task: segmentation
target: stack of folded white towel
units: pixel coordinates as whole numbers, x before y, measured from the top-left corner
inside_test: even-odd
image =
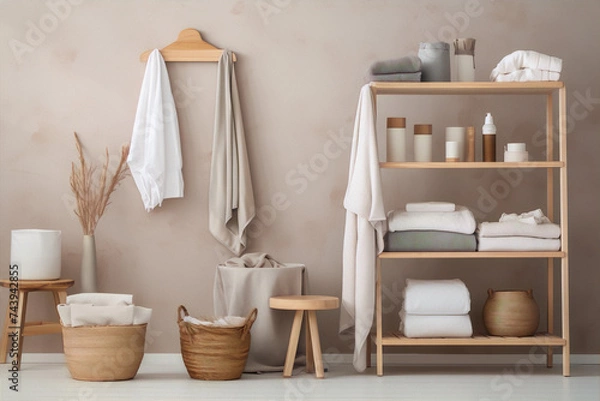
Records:
[[[404,336],[413,338],[430,337],[470,337],[473,333],[471,321],[469,315],[471,305],[469,292],[465,284],[460,279],[442,280],[423,280],[407,279],[405,289],[403,293],[403,302],[400,314],[400,331]]]
[[[504,57],[492,71],[490,77],[491,81],[504,82],[546,81],[558,81],[560,78],[560,73],[562,69],[562,59],[537,52],[529,50],[518,50]]]
[[[68,327],[91,326],[118,325],[130,325],[145,324],[149,322],[152,314],[152,309],[134,305],[132,295],[128,294],[94,293],[82,293],[68,296],[66,300],[66,304],[59,304],[57,308],[62,324]]]
[[[560,249],[560,238],[561,230],[559,225],[551,222],[543,213],[540,208],[532,211],[519,214],[502,214],[498,222],[484,222],[480,224],[477,231],[478,251],[556,251]]]
[[[421,81],[421,70],[422,66],[420,57],[414,56],[406,56],[396,59],[386,60],[375,62],[370,68],[371,81]]]
[[[463,234],[474,234],[476,227],[476,222],[472,212],[468,208],[448,202],[420,202],[416,203],[407,203],[404,210],[393,210],[388,213],[388,225],[389,231],[401,231],[422,230],[441,231],[458,233]]]

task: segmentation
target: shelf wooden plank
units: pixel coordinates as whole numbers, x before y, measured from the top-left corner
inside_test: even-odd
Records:
[[[539,82],[371,82],[370,86],[374,94],[378,95],[403,94],[425,94],[423,95],[436,94],[461,95],[466,94],[475,95],[508,94],[516,95],[521,94],[549,94],[564,87],[563,82],[555,82],[541,81]]]
[[[382,337],[382,345],[387,346],[535,346],[562,346],[566,345],[566,340],[558,336],[542,333],[526,337],[506,337],[477,335],[466,338],[408,338],[403,336],[397,331],[392,333],[388,333]],[[373,341],[377,341],[376,336],[373,336]]]
[[[397,169],[474,169],[489,168],[493,169],[512,168],[521,168],[525,169],[532,168],[561,168],[565,166],[565,163],[560,161],[554,161],[550,162],[546,161],[533,161],[529,162],[380,162],[380,168]]]
[[[380,259],[421,259],[454,258],[564,258],[567,253],[560,251],[537,251],[533,252],[517,251],[506,252],[504,251],[479,251],[475,252],[383,252],[377,256]]]

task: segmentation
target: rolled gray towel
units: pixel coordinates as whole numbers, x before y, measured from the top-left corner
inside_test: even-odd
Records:
[[[421,61],[419,57],[415,56],[404,56],[404,57],[396,59],[385,60],[376,62],[370,67],[370,73],[373,75],[385,74],[402,73],[412,73],[421,71]]]
[[[414,72],[412,73],[402,73],[380,74],[371,74],[370,77],[371,81],[383,81],[406,82],[421,82],[421,72]]]

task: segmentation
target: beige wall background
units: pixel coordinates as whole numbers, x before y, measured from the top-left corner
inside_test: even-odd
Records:
[[[564,59],[562,79],[568,87],[568,129],[572,353],[598,354],[600,348],[599,241],[600,191],[599,180],[600,118],[600,3],[594,0],[509,1],[473,0],[418,1],[178,0],[149,1],[33,0],[0,1],[0,243],[1,277],[7,277],[10,258],[10,230],[21,228],[62,229],[63,276],[78,279],[83,233],[72,211],[73,201],[69,185],[70,164],[77,159],[72,132],[77,130],[89,158],[98,161],[106,147],[116,160],[119,147],[129,141],[145,65],[137,59],[142,51],[171,44],[183,28],[194,27],[212,44],[234,50],[258,213],[248,251],[267,252],[280,261],[304,263],[309,270],[310,291],[341,296],[344,211],[342,204],[346,186],[350,143],[359,90],[368,80],[367,71],[372,62],[416,53],[420,42],[476,37],[476,79],[485,82],[499,59],[517,49],[532,49]],[[212,313],[212,288],[216,265],[232,256],[208,232],[207,201],[217,64],[173,63],[168,66],[179,115],[184,162],[185,198],[166,201],[150,214],[145,211],[131,176],[117,190],[96,231],[100,291],[133,293],[135,303],[154,309],[148,337],[148,352],[179,353],[176,307],[182,303],[195,315]],[[417,200],[449,200],[472,207],[479,220],[496,220],[502,212],[522,212],[545,206],[544,171],[503,172],[466,170],[453,172],[428,171],[384,172],[386,208],[392,209]],[[385,116],[406,116],[410,125],[430,121],[434,126],[434,157],[441,161],[444,126],[475,125],[479,134],[486,111],[493,112],[498,130],[498,147],[508,142],[525,141],[533,159],[544,157],[539,137],[544,124],[544,97],[450,97],[381,98],[379,111],[380,147],[383,156]],[[542,310],[546,307],[545,261],[427,260],[389,263],[385,271],[385,327],[395,329],[404,278],[463,278],[472,292],[474,328],[482,330],[481,311],[488,288],[532,288]],[[337,335],[338,311],[319,314],[324,352],[351,353],[351,340]],[[59,336],[27,338],[26,352],[61,352]],[[32,294],[29,319],[51,318],[53,314],[48,294]],[[431,348],[424,352],[463,352],[459,349]],[[470,349],[477,352],[523,352],[514,350]],[[0,308],[6,308],[7,291],[1,293]],[[77,283],[70,293],[80,291]]]

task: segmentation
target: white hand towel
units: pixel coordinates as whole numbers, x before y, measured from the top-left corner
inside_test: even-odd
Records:
[[[446,202],[417,202],[413,203],[406,203],[405,210],[409,212],[452,212],[456,210],[456,206],[454,203]]]
[[[179,129],[177,114],[165,63],[159,50],[155,49],[149,56],[141,89],[131,142],[130,151],[127,162],[147,212],[161,205],[163,200],[169,198],[183,198],[184,183],[182,173],[182,159]]]
[[[481,222],[478,228],[478,235],[481,237],[509,237],[513,236],[522,237],[529,237],[553,239],[559,238],[561,233],[560,226],[552,223],[540,224],[534,224],[524,223],[520,221],[508,221],[504,222]]]
[[[133,324],[134,316],[134,305],[104,306],[96,306],[85,304],[70,304],[71,312],[71,327],[103,325],[129,325]]]
[[[400,312],[400,330],[404,336],[412,338],[443,337],[471,337],[473,333],[472,324],[469,315],[450,315],[428,316],[407,314],[404,310]]]
[[[471,303],[469,290],[464,283],[460,279],[440,280],[428,280],[406,279],[406,286],[403,292],[403,310],[410,314],[421,315],[457,315],[466,314],[470,312]]]
[[[133,304],[133,295],[129,294],[98,293],[81,293],[67,296],[66,301],[67,305],[74,304],[89,304],[97,306],[122,305],[129,305]]]
[[[478,236],[478,251],[560,251],[561,243],[560,239],[551,239],[527,237],[516,236],[508,237],[484,237]]]
[[[373,95],[369,85],[364,85],[361,90],[355,121],[350,161],[348,185],[344,200],[346,215],[343,248],[343,265],[342,304],[340,316],[340,332],[345,332],[354,328],[355,343],[353,365],[357,371],[364,371],[366,367],[366,343],[371,330],[374,312],[375,298],[375,270],[376,256],[383,251],[386,219],[382,193],[375,122],[375,111]]]
[[[134,324],[145,324],[149,323],[150,320],[152,315],[152,309],[139,306],[135,306],[134,310],[133,323]]]
[[[508,74],[523,69],[537,70],[558,73],[560,73],[562,69],[562,59],[530,50],[517,50],[505,56],[497,65],[492,72],[492,77],[502,74]]]
[[[457,205],[455,212],[409,212],[401,210],[393,210],[388,213],[388,225],[390,231],[428,230],[455,232],[465,234],[474,234],[476,227],[476,222],[473,213],[466,207]]]
[[[232,55],[230,51],[224,51],[218,64],[217,92],[209,190],[209,228],[212,235],[232,252],[236,255],[240,255],[247,246],[247,236],[246,229],[255,216],[255,206],[242,117]]]
[[[518,82],[541,81],[558,81],[560,78],[560,73],[541,70],[526,69],[522,69],[510,73],[504,74],[500,74],[493,76],[492,81],[501,82]]]

